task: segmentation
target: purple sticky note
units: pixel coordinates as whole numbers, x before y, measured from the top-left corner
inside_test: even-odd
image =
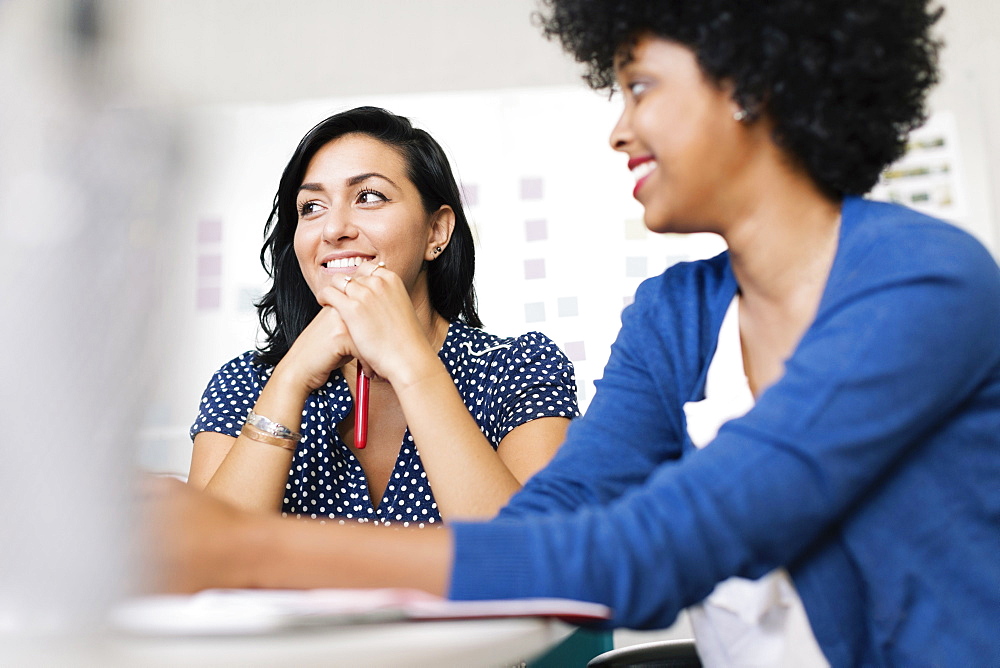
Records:
[[[526,241],[533,241],[544,240],[548,238],[547,229],[547,221],[543,219],[539,220],[529,220],[525,222],[525,237]]]
[[[196,308],[200,311],[220,309],[221,303],[221,289],[217,286],[201,287],[197,288],[196,303]]]
[[[521,200],[533,200],[542,199],[543,195],[543,182],[541,178],[537,177],[526,177],[521,179]]]
[[[197,273],[198,277],[217,277],[221,275],[222,271],[222,256],[219,254],[200,254],[197,259]]]
[[[545,278],[546,274],[545,261],[542,257],[538,259],[529,259],[524,261],[525,279],[536,279]]]
[[[222,223],[221,219],[215,218],[201,219],[198,224],[198,243],[219,243],[222,239]]]
[[[572,342],[567,342],[563,344],[563,349],[565,353],[570,360],[576,362],[586,360],[585,345],[583,341],[574,341]]]

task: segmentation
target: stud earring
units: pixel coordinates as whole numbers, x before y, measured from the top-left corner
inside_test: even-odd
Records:
[[[737,111],[733,113],[733,119],[738,122],[743,122],[749,119],[749,114],[746,110],[741,108]]]
[[[441,252],[442,252],[443,249],[439,246],[434,248],[434,253],[437,254]]]

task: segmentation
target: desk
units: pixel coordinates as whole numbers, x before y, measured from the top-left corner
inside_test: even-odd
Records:
[[[265,635],[216,637],[115,637],[73,642],[26,642],[0,649],[2,665],[51,665],[69,668],[112,667],[174,668],[275,667],[305,668],[314,666],[391,668],[457,667],[461,668],[514,666],[538,656],[570,635],[576,627],[551,618],[526,617],[514,618],[348,625],[317,629],[305,629]]]

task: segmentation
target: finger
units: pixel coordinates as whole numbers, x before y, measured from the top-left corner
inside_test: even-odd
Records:
[[[325,287],[319,290],[316,295],[317,302],[322,306],[337,309],[338,311],[349,303],[349,298],[339,285]],[[340,281],[335,282],[340,284]]]
[[[333,281],[333,286],[342,294],[356,300],[363,300],[367,289],[373,285],[368,281],[381,269],[383,276],[391,274],[383,261],[376,262],[368,261],[360,266],[354,274],[346,275],[339,279]],[[320,303],[326,305],[321,299]]]
[[[377,291],[385,296],[387,288],[391,288],[390,293],[398,293],[401,288],[405,289],[399,276],[383,262],[378,263],[372,263],[371,270],[366,272],[366,274],[363,278],[356,274],[355,281],[362,281],[358,284]]]
[[[388,269],[384,261],[375,262],[369,261],[359,266],[353,277],[353,281],[362,284],[370,285],[368,279],[378,276],[382,278],[392,273]]]

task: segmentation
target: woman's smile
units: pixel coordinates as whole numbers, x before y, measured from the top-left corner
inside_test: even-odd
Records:
[[[372,261],[382,261],[401,277],[410,292],[422,281],[422,267],[430,248],[431,216],[424,210],[420,194],[408,176],[405,162],[397,149],[367,135],[349,134],[330,142],[317,151],[311,160],[298,193],[297,206],[299,217],[295,233],[294,247],[302,274],[314,295],[338,277],[353,276],[361,265]]]
[[[628,167],[636,181],[633,192],[633,197],[638,199],[639,190],[646,181],[651,172],[655,170],[657,166],[655,159],[651,156],[643,156],[641,157],[631,158],[628,163]]]
[[[644,205],[646,227],[655,232],[695,232],[714,231],[721,214],[719,203],[729,201],[727,194],[739,189],[743,181],[747,147],[742,126],[732,118],[738,108],[725,88],[706,79],[692,51],[676,42],[645,36],[638,39],[627,54],[618,59],[616,74],[624,102],[622,114],[610,137],[611,147],[629,155],[628,167],[636,180],[632,195]]]

